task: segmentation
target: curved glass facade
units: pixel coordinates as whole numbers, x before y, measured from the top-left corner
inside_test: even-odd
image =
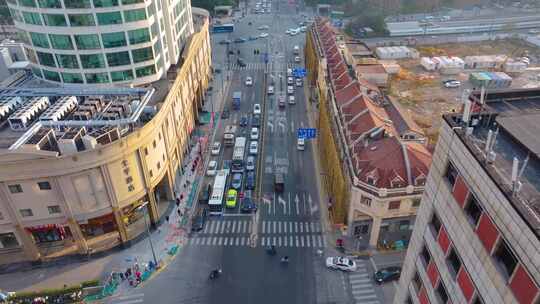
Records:
[[[118,84],[127,83],[138,85],[155,81],[162,77],[170,66],[177,63],[184,43],[193,32],[190,0],[169,0],[165,1],[149,0],[8,0],[8,6],[17,27],[20,31],[33,72],[36,76],[50,81],[68,84]],[[170,18],[163,17],[170,12],[174,13]]]

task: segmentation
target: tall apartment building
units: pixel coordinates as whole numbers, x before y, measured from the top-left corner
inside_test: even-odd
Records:
[[[445,115],[421,205],[411,239],[394,303],[442,303],[540,304],[540,147],[538,137],[540,133],[540,89],[528,90],[490,91],[484,99],[481,93],[475,92],[465,101],[465,113]]]
[[[182,31],[194,31],[176,51],[176,44],[169,42],[168,57],[157,56],[148,61],[130,64],[124,67],[134,78],[130,84],[157,80],[138,87],[95,86],[75,87],[59,87],[34,76],[18,73],[7,79],[11,84],[0,92],[0,264],[29,260],[53,259],[59,256],[103,250],[120,244],[128,244],[144,231],[143,213],[138,208],[146,204],[152,224],[158,223],[173,205],[175,197],[182,189],[175,185],[183,172],[182,164],[195,140],[193,136],[198,116],[198,109],[202,107],[211,76],[211,48],[208,29],[210,16],[203,9],[189,8],[190,17],[185,17],[188,23],[181,26]],[[154,7],[169,16],[174,11],[164,8],[166,1],[124,1],[121,6],[116,0],[100,1],[94,0],[92,6],[97,9],[87,14],[89,18],[98,17],[105,3],[116,6],[106,9],[109,13],[124,16],[148,14],[148,7],[161,3],[164,7]],[[88,6],[86,1],[20,0],[18,6],[27,5],[25,16],[33,16],[39,20],[50,11],[58,11],[62,8],[42,10],[30,5]],[[83,64],[102,61],[83,61],[85,55],[110,58],[109,48],[96,50],[71,50],[85,80],[93,69],[87,70]],[[89,40],[80,40],[76,30],[67,37],[67,45],[94,41],[96,47],[106,41],[105,28],[87,28],[83,38],[94,37]],[[153,54],[158,50],[163,54],[168,53],[154,45],[169,39],[170,31],[145,43]],[[156,67],[156,74],[138,77],[137,70],[148,65]],[[118,25],[115,30],[130,37],[130,32],[137,23]],[[130,44],[120,48],[131,59],[140,47]],[[71,9],[59,14],[61,20],[68,20],[72,13],[89,9]],[[54,34],[42,35],[52,48],[59,41]],[[61,69],[48,67],[40,62],[33,67],[53,73]],[[112,78],[117,68],[106,63],[105,74]],[[63,51],[51,50],[55,64]],[[44,48],[31,46],[37,50],[45,52]],[[152,17],[150,22],[153,26],[157,17]],[[169,73],[163,70],[170,64]]]
[[[37,77],[53,82],[74,85],[86,84],[99,85],[121,84],[126,85],[139,85],[153,82],[163,77],[171,65],[176,64],[188,37],[194,32],[190,0],[145,1],[141,0],[7,0],[10,12],[25,44],[27,55],[32,64],[32,71]]]

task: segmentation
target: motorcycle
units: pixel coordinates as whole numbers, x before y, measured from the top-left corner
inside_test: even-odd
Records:
[[[285,256],[281,258],[281,263],[283,264],[287,264],[289,263],[289,259],[288,256]]]
[[[209,276],[210,281],[211,280],[216,279],[221,275],[222,271],[221,269],[214,269],[216,270],[212,270]]]

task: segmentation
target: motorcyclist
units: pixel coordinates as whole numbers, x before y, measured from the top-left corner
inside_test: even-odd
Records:
[[[289,261],[289,257],[288,256],[284,256],[283,258],[282,256],[281,262],[286,263],[290,262]]]
[[[210,278],[217,278],[222,272],[223,271],[219,268],[212,270],[210,274]]]

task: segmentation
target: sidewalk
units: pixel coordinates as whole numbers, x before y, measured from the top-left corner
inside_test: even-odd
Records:
[[[0,275],[0,290],[9,291],[25,291],[61,288],[65,285],[72,285],[87,280],[100,279],[104,283],[108,280],[112,272],[123,272],[137,264],[141,269],[153,259],[153,255],[147,233],[143,232],[140,236],[136,237],[129,248],[123,249],[118,247],[106,252],[93,254],[86,262],[80,258],[66,257],[57,262],[21,268]],[[177,201],[167,201],[169,206],[161,218],[155,229],[150,232],[156,258],[161,269],[167,266],[177,251],[185,243],[189,221],[194,206],[195,206],[200,183],[204,177],[205,168],[207,161],[204,150],[200,156],[201,146],[200,141],[194,136],[190,153],[182,164],[185,174],[181,175],[180,167],[176,172],[177,176],[174,188],[177,197]],[[216,123],[197,127],[195,134],[202,138],[207,138],[207,143],[211,141],[219,123],[219,115],[215,114]],[[115,294],[130,293],[133,289],[126,280],[121,282],[117,287]],[[216,90],[217,83],[213,80],[214,92],[221,91],[221,97],[226,96],[226,88],[220,87]],[[220,109],[224,98],[215,99],[214,111]],[[196,161],[197,163],[196,169],[192,173],[191,168]],[[210,107],[210,102],[205,102],[205,108]],[[220,82],[227,88],[229,82]]]

